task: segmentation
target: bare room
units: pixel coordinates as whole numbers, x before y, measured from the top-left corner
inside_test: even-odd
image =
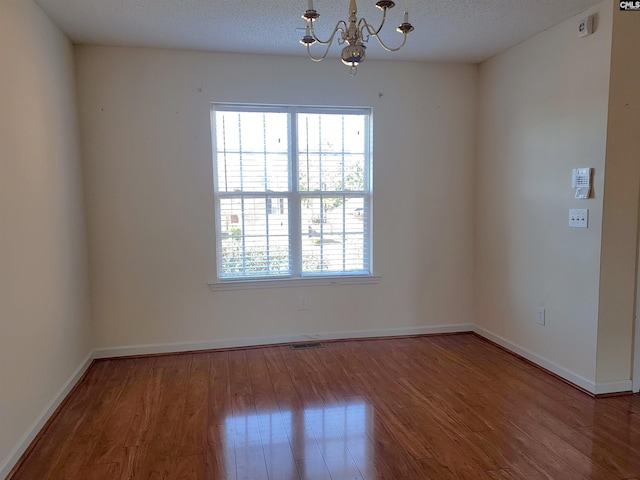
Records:
[[[609,0],[478,0],[470,3],[439,0],[305,0],[272,2],[219,0],[0,0],[0,480],[202,479],[472,479],[640,479],[640,340],[638,262],[640,171],[640,2]]]

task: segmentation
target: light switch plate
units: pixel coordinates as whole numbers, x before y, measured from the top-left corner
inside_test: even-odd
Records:
[[[588,209],[569,209],[569,226],[573,228],[588,228]]]

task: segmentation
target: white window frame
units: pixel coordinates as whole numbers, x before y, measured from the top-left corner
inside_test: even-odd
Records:
[[[288,162],[289,174],[289,186],[287,191],[272,192],[273,197],[287,198],[289,214],[290,275],[274,276],[240,276],[233,278],[221,277],[218,255],[216,255],[216,281],[208,284],[212,291],[229,290],[248,288],[264,288],[296,286],[356,284],[379,283],[380,277],[373,275],[372,208],[372,109],[367,107],[329,107],[249,104],[211,103],[211,117],[213,176],[215,216],[216,252],[222,252],[222,221],[220,209],[220,199],[224,197],[226,192],[220,192],[218,188],[216,130],[215,116],[217,111],[250,112],[274,112],[287,114],[289,126]],[[365,132],[364,191],[351,192],[347,190],[341,191],[298,191],[298,152],[297,117],[299,113],[322,114],[351,114],[366,115]],[[364,227],[365,247],[368,253],[365,259],[364,271],[302,273],[301,199],[305,196],[317,197],[318,193],[324,196],[339,195],[352,195],[363,200],[366,220]]]

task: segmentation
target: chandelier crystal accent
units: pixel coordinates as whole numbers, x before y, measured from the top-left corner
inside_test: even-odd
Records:
[[[337,41],[339,45],[345,45],[342,51],[341,58],[344,64],[351,67],[350,73],[354,76],[357,72],[357,66],[365,60],[366,44],[373,36],[385,50],[392,52],[400,50],[406,43],[408,33],[415,29],[408,20],[408,10],[404,14],[404,21],[396,30],[404,35],[402,42],[399,46],[392,48],[386,45],[380,37],[379,34],[385,24],[388,10],[394,7],[395,3],[390,0],[380,0],[376,2],[376,7],[382,10],[382,19],[380,24],[377,28],[372,26],[365,18],[358,19],[356,0],[350,0],[348,22],[342,20],[338,21],[328,39],[324,42],[316,35],[314,27],[315,22],[321,15],[313,8],[313,0],[308,0],[308,8],[301,17],[307,21],[305,35],[299,42],[306,46],[310,59],[317,62],[322,61],[327,55],[337,35]],[[314,56],[311,51],[311,45],[316,43],[326,46],[324,53],[319,56]]]

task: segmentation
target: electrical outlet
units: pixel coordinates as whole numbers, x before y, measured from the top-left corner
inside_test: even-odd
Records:
[[[544,308],[538,308],[537,311],[537,323],[544,326],[546,323],[546,313]]]
[[[306,295],[299,295],[298,298],[298,310],[308,310],[308,296]]]

